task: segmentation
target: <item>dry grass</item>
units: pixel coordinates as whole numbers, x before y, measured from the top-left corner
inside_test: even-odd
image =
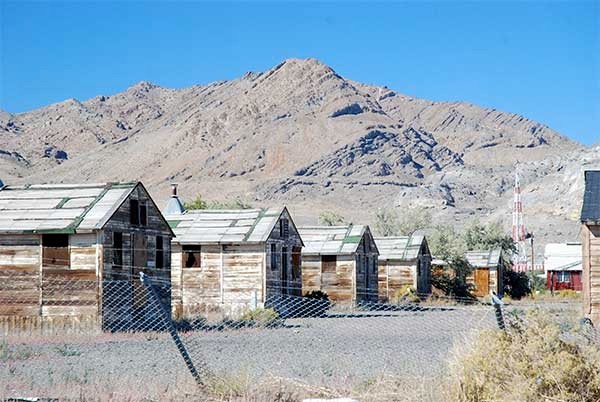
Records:
[[[578,327],[566,328],[542,310],[529,310],[523,320],[512,323],[507,334],[500,331],[484,331],[475,338],[467,348],[455,350],[450,372],[454,375],[451,388],[452,400],[464,402],[499,401],[517,401],[521,402],[548,401],[590,402],[600,400],[600,345],[578,334]]]

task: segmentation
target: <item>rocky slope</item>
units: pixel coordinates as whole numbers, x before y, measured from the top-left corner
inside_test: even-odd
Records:
[[[286,203],[296,211],[302,221],[314,220],[320,209],[333,209],[356,221],[370,222],[377,207],[429,207],[438,220],[463,222],[473,216],[510,222],[510,204],[515,166],[522,171],[525,195],[535,194],[527,210],[533,229],[552,239],[553,234],[546,222],[568,223],[561,237],[575,237],[577,226],[572,220],[580,187],[571,179],[580,173],[583,154],[593,166],[599,159],[598,150],[585,148],[541,124],[518,115],[459,102],[435,102],[406,96],[387,88],[358,83],[341,77],[333,69],[313,59],[290,59],[263,73],[250,72],[238,79],[174,90],[143,82],[112,96],[102,95],[82,102],[72,99],[22,114],[0,113],[0,174],[7,183],[124,180],[143,180],[160,200],[167,197],[169,182],[179,182],[183,197],[192,197],[200,193],[209,200],[239,197],[257,205]],[[560,197],[554,196],[559,186]]]

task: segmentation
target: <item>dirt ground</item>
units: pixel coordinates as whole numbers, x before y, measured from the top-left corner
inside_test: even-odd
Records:
[[[271,386],[277,378],[303,385],[311,397],[325,389],[359,390],[372,385],[382,378],[393,378],[416,384],[426,390],[446,374],[446,364],[453,350],[482,329],[497,327],[491,306],[480,305],[424,309],[412,311],[361,312],[350,314],[331,313],[321,318],[289,319],[276,328],[255,328],[191,331],[180,334],[194,364],[201,372],[202,379],[210,382],[206,369],[223,383],[213,387],[212,395],[222,395],[215,400],[226,399],[225,394],[269,379]],[[0,398],[23,397],[71,398],[97,400],[194,400],[199,398],[193,379],[170,336],[165,333],[135,333],[92,336],[5,338],[0,347]],[[556,314],[563,306],[553,307],[551,311]],[[575,310],[564,310],[575,315]],[[361,400],[371,400],[366,396]]]

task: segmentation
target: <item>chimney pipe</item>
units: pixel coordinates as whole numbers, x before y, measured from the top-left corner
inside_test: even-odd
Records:
[[[176,183],[171,183],[172,191],[172,197],[177,197],[177,188],[178,184]]]

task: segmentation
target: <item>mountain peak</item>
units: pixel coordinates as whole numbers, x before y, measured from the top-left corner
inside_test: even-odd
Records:
[[[139,91],[145,92],[149,92],[154,89],[159,87],[159,86],[148,81],[143,80],[131,86],[126,90],[129,91],[134,91],[138,92]]]

